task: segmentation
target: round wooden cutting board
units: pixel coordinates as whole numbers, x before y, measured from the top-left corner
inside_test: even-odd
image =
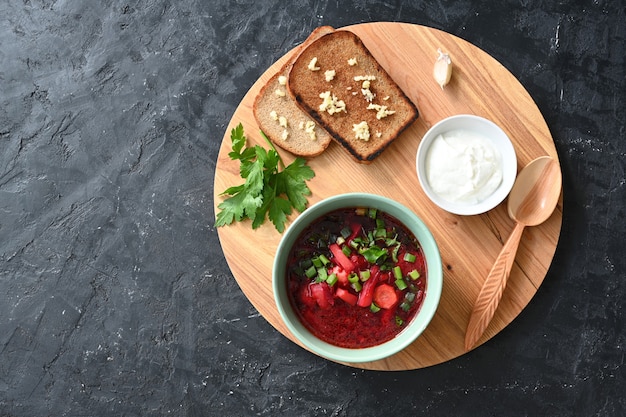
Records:
[[[514,224],[507,216],[506,201],[488,213],[476,216],[458,216],[443,211],[430,202],[419,185],[415,168],[415,155],[422,136],[433,124],[448,116],[465,113],[486,117],[500,126],[513,141],[518,160],[518,171],[531,160],[544,154],[559,160],[550,132],[536,104],[515,77],[499,63],[483,51],[462,39],[438,30],[417,25],[397,23],[367,23],[344,28],[357,34],[375,57],[419,109],[420,118],[370,165],[358,165],[343,148],[333,142],[323,154],[308,161],[316,176],[308,183],[312,192],[309,205],[335,194],[350,192],[368,192],[390,197],[412,209],[430,228],[440,248],[444,272],[444,287],[438,311],[426,331],[409,347],[387,359],[367,363],[347,364],[359,368],[379,370],[405,370],[423,368],[447,361],[463,354],[465,331],[473,305],[484,280]],[[241,288],[257,310],[282,334],[298,343],[280,318],[272,293],[272,263],[281,236],[269,221],[255,231],[248,221],[217,229],[227,263]],[[549,220],[540,226],[526,228],[504,295],[492,321],[477,345],[493,337],[513,320],[529,302],[543,281],[554,255],[561,228],[563,198]],[[228,153],[231,149],[230,130],[239,123],[243,124],[249,145],[259,144],[267,148],[251,111],[254,100],[261,87],[280,67],[291,54],[293,50],[270,67],[250,89],[235,112],[224,136],[217,161],[214,188],[214,210],[224,198],[221,194],[225,189],[243,182],[239,175],[239,161],[229,160]],[[438,48],[449,53],[454,64],[451,82],[443,91],[433,79],[432,71]],[[278,148],[287,165],[295,157]]]

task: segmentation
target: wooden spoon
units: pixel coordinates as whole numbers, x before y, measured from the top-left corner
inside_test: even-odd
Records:
[[[502,248],[478,296],[468,323],[465,340],[465,349],[470,350],[481,336],[493,317],[503,293],[515,258],[523,230],[527,226],[539,225],[549,218],[553,212],[559,199],[562,183],[561,173],[557,161],[547,156],[542,156],[530,162],[518,175],[508,198],[508,213],[511,219],[516,221],[514,229]]]

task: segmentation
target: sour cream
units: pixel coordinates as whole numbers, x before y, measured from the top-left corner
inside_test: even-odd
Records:
[[[503,178],[501,154],[491,144],[488,138],[471,131],[458,129],[449,131],[441,134],[435,138],[429,148],[426,158],[426,176],[432,190],[442,198],[451,202],[461,204],[475,204],[481,202],[494,193],[501,183]]]

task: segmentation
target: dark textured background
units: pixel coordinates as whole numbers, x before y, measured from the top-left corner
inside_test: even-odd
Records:
[[[617,416],[626,415],[625,318],[626,92],[625,66],[626,8],[623,1],[476,0],[472,1],[259,1],[191,0],[81,1],[9,0],[0,2],[0,415],[24,416],[143,415],[298,416],[457,415],[492,416]],[[381,20],[409,22],[435,27],[466,39],[495,57],[519,79],[536,101],[554,137],[564,173],[564,226],[552,267],[535,298],[512,324],[483,346],[459,358],[431,368],[405,372],[368,372],[329,362],[304,351],[275,331],[245,298],[227,267],[213,224],[213,180],[218,149],[227,124],[240,100],[261,73],[319,24],[342,25]]]

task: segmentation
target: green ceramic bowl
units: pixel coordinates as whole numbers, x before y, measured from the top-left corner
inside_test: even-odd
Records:
[[[442,264],[438,246],[430,231],[418,216],[405,206],[388,198],[378,195],[362,193],[350,193],[330,197],[306,209],[290,226],[283,235],[276,252],[273,267],[273,291],[278,311],[289,330],[305,348],[318,355],[334,361],[357,363],[374,361],[388,357],[402,350],[415,341],[427,327],[435,313],[438,306],[442,290],[443,280]],[[312,221],[329,212],[348,207],[370,207],[387,213],[393,216],[406,226],[415,236],[423,249],[426,261],[427,275],[425,296],[421,308],[407,326],[394,339],[372,347],[352,349],[335,346],[317,338],[302,324],[292,308],[287,291],[286,278],[286,262],[291,248],[300,234]]]

